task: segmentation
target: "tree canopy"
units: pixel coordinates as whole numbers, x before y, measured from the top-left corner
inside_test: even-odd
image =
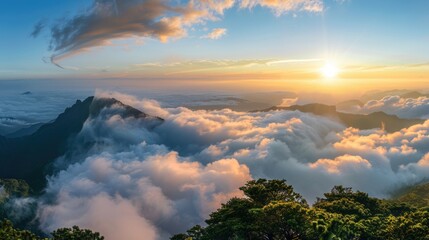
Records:
[[[272,180],[261,179],[250,181],[239,189],[243,191],[244,197],[231,199],[210,215],[206,222],[207,226],[203,227],[199,225],[192,228],[185,233],[174,235],[171,240],[236,240],[251,240],[255,239],[272,240],[338,240],[342,239],[361,240],[395,240],[400,239],[404,240],[429,239],[429,208],[421,208],[412,206],[408,203],[378,199],[370,196],[366,193],[341,186],[336,186],[322,198],[318,198],[315,204],[311,206],[284,180]]]
[[[52,238],[46,238],[40,237],[30,231],[26,230],[22,230],[14,227],[12,222],[9,220],[0,221],[0,240],[102,240],[105,238],[99,234],[101,233],[95,232],[90,231],[92,230],[85,229],[81,229],[77,226],[73,226],[72,228],[64,228],[58,229],[51,233]]]

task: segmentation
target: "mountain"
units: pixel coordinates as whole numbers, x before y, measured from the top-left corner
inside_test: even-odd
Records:
[[[397,202],[405,203],[419,207],[429,207],[429,183],[423,183],[403,189],[396,194],[393,198],[394,201],[399,201]]]
[[[358,109],[364,106],[364,104],[362,101],[355,99],[351,100],[349,100],[337,103],[336,105],[336,109],[341,112],[342,111],[346,112],[351,111],[351,112],[356,109]]]
[[[402,98],[412,98],[427,97],[429,96],[428,94],[423,94],[419,92],[415,91],[411,91],[407,93],[401,95]]]
[[[96,117],[104,109],[114,105],[121,106],[125,111],[121,112],[123,117],[148,118],[150,116],[136,109],[126,105],[115,99],[97,99],[93,97],[89,97],[83,101],[78,100],[73,106],[68,108],[53,121],[43,125],[36,131],[30,135],[14,138],[0,137],[0,163],[2,167],[0,169],[0,178],[11,178],[22,179],[28,182],[33,189],[37,190],[41,190],[45,184],[45,176],[53,172],[49,168],[55,159],[63,155],[67,152],[69,144],[73,139],[81,130],[86,120],[90,117]],[[158,121],[163,121],[159,118],[154,118]]]
[[[228,108],[234,111],[250,111],[258,109],[263,109],[273,105],[261,102],[256,102],[248,100],[235,97],[220,97],[217,98],[206,100],[199,101],[199,104],[195,104],[191,105],[183,104],[190,109],[195,110],[219,110],[223,109]]]
[[[21,128],[27,124],[26,122],[12,117],[6,116],[0,116],[0,135],[6,135],[11,133]]]
[[[348,127],[352,127],[361,129],[365,129],[384,128],[388,132],[394,132],[411,126],[416,124],[423,123],[425,120],[417,119],[402,119],[394,115],[390,115],[383,112],[375,112],[367,115],[361,114],[354,114],[338,112],[335,106],[331,106],[322,104],[308,104],[306,105],[296,105],[288,107],[272,107],[263,111],[279,110],[298,111],[307,113],[311,113],[317,115],[327,117],[338,121],[342,123]]]
[[[22,137],[28,135],[30,135],[36,132],[39,128],[45,124],[46,123],[39,123],[26,127],[23,128],[8,134],[4,136],[8,138],[13,138]]]

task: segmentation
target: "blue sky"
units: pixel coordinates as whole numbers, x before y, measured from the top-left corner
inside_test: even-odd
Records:
[[[264,6],[264,0],[251,0],[257,3],[254,7],[241,8],[238,0],[233,7],[224,7],[224,14],[216,14],[216,20],[203,18],[198,21],[181,26],[187,33],[181,36],[173,35],[169,37],[167,42],[161,42],[156,34],[143,37],[123,34],[120,38],[106,38],[109,44],[93,44],[88,47],[66,52],[73,55],[62,57],[57,61],[63,69],[52,64],[48,59],[57,53],[48,49],[52,36],[49,30],[54,26],[62,26],[68,24],[68,19],[72,19],[80,14],[91,14],[93,3],[89,1],[63,1],[49,0],[41,1],[7,0],[2,2],[4,7],[0,8],[0,27],[2,34],[0,41],[0,79],[40,79],[101,78],[141,77],[164,78],[167,69],[135,69],[142,64],[157,64],[162,65],[181,62],[227,60],[235,61],[263,59],[298,60],[312,59],[333,60],[344,68],[351,66],[398,66],[429,63],[429,1],[423,0],[408,1],[402,0],[298,0],[305,4],[321,3],[323,8],[316,11],[303,9],[302,5],[275,12],[283,6]],[[42,20],[47,27],[35,38],[30,36],[35,24]],[[217,39],[203,38],[216,28],[225,29],[226,33]],[[198,79],[205,79],[205,69],[198,64],[192,64],[192,70],[198,69]],[[279,69],[261,68],[259,72],[278,73]],[[165,2],[186,5],[188,1],[167,1]],[[316,68],[318,64],[311,65],[307,68]],[[240,73],[247,70],[235,69]],[[284,69],[294,69],[285,65]]]

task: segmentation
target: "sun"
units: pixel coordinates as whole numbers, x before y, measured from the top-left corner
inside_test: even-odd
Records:
[[[339,69],[335,64],[331,62],[327,62],[320,70],[322,75],[326,78],[329,79],[335,78],[338,74],[339,73]]]

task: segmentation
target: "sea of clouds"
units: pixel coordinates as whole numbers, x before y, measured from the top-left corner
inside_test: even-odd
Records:
[[[26,127],[39,123],[46,123],[54,119],[68,107],[72,105],[77,99],[84,97],[91,93],[78,93],[77,91],[71,92],[39,91],[35,92],[17,91],[8,91],[0,88],[0,135],[5,135]]]
[[[75,225],[99,231],[109,239],[165,239],[196,224],[202,224],[209,214],[233,196],[242,196],[238,188],[251,178],[272,178],[285,179],[311,202],[334,186],[340,184],[364,191],[378,197],[386,197],[399,188],[425,180],[429,173],[429,121],[392,133],[387,133],[380,129],[364,130],[348,128],[330,119],[295,111],[277,111],[250,113],[233,111],[228,109],[212,111],[201,110],[195,111],[182,107],[164,108],[156,101],[113,92],[97,92],[96,97],[113,97],[148,114],[164,118],[163,122],[157,125],[147,124],[154,119],[122,118],[120,112],[125,110],[118,106],[103,110],[99,116],[87,120],[78,137],[83,142],[92,141],[97,143],[89,152],[61,161],[62,170],[49,178],[46,192],[39,201],[37,215],[41,228],[48,232],[60,227],[68,227]]]

